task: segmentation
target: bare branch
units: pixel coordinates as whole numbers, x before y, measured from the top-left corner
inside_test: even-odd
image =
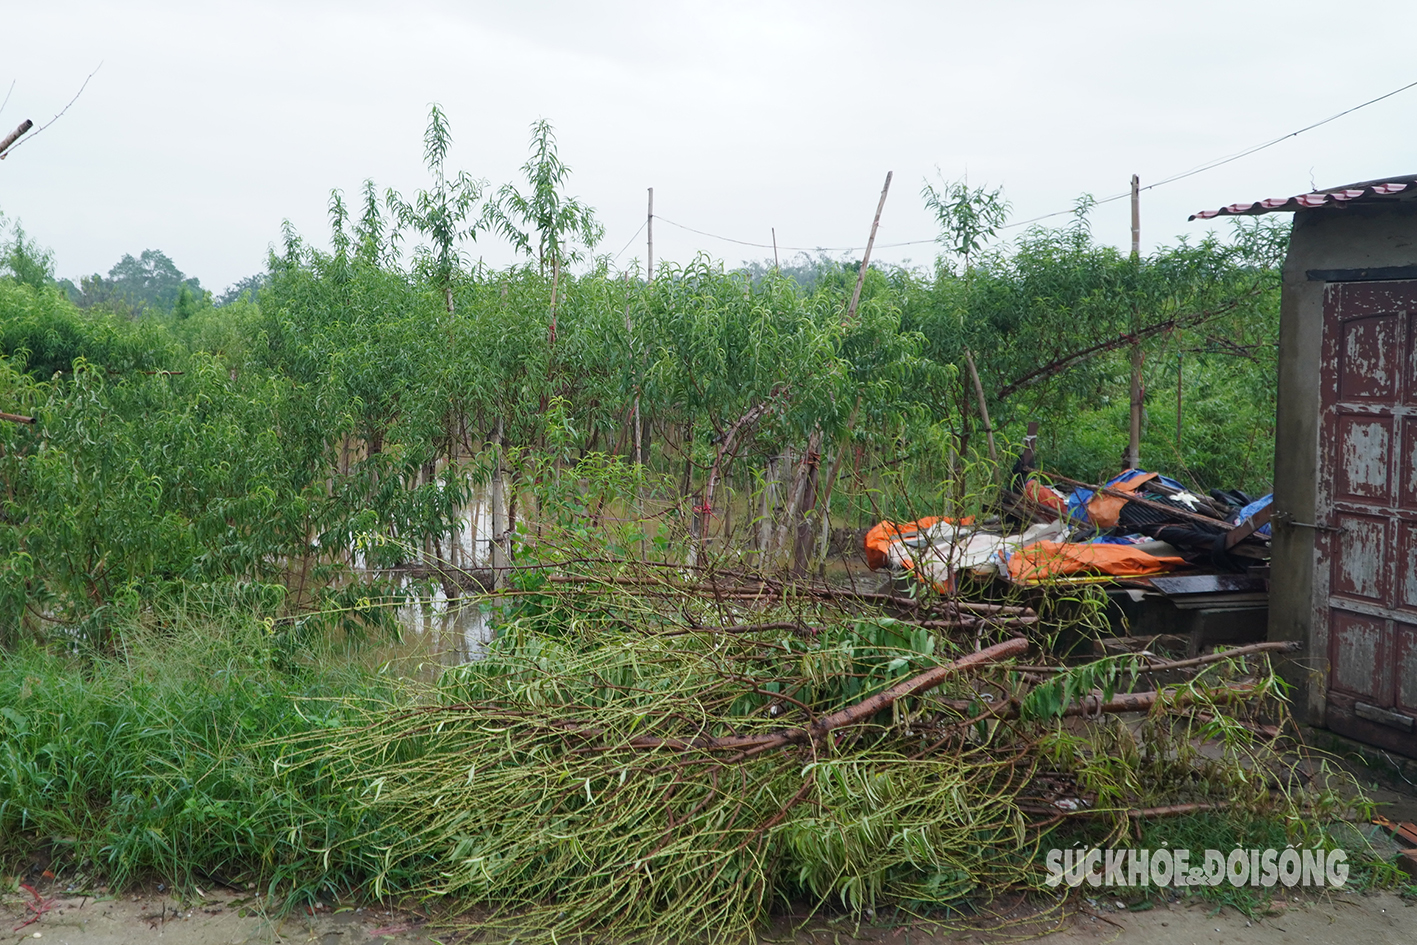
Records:
[[[44,130],[53,124],[66,113],[82,94],[89,82],[102,66],[102,61],[87,77],[76,94],[56,115],[43,125],[36,129],[25,139],[5,153],[0,153],[0,160],[6,159],[16,149],[31,140]]]
[[[1172,318],[1136,331],[1123,334],[1066,355],[1027,373],[1001,388],[996,395],[1001,401],[1019,390],[1062,373],[1087,359],[1134,344],[1141,340],[1179,328],[1193,327],[1214,319],[1235,309],[1248,300],[1261,294],[1263,288],[1258,286],[1214,309]]]

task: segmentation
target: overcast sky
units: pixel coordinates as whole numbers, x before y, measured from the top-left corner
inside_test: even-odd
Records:
[[[104,65],[65,117],[0,164],[0,210],[55,252],[60,275],[106,272],[121,255],[157,247],[215,291],[261,268],[283,220],[324,246],[330,188],[354,193],[365,178],[407,193],[425,184],[420,142],[430,101],[443,104],[456,137],[449,164],[495,185],[515,178],[527,152],[528,125],[541,116],[554,122],[574,193],[597,209],[607,231],[601,251],[620,251],[644,220],[646,187],[655,187],[655,256],[684,262],[700,249],[731,264],[772,254],[675,229],[668,221],[736,239],[794,247],[862,245],[886,170],[896,174],[878,238],[884,244],[932,238],[936,230],[919,197],[922,179],[936,173],[1004,188],[1016,221],[1067,208],[1084,191],[1100,197],[1124,191],[1134,171],[1147,183],[1282,135],[1416,80],[1417,65],[1401,51],[1417,20],[1412,2],[1113,2],[1002,0],[991,2],[534,2],[84,2],[0,0],[6,54],[0,92],[16,81],[0,127],[52,117],[100,61]],[[1149,246],[1210,228],[1185,218],[1198,209],[1417,170],[1417,88],[1249,157],[1142,195],[1143,242]],[[1124,199],[1095,210],[1094,233],[1121,247],[1129,241],[1129,210]],[[928,263],[934,249],[923,245],[877,250],[880,260]],[[468,253],[499,264],[512,259],[511,249],[485,236]],[[642,233],[619,260],[645,257]]]

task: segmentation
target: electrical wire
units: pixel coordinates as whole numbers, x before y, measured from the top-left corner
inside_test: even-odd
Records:
[[[645,228],[648,222],[647,218],[627,241],[623,248],[612,257],[612,261],[617,261]]]
[[[1232,162],[1266,149],[1407,90],[1417,86],[1417,80],[1391,91],[1282,136],[1242,150],[1233,154],[1202,163],[1188,170],[1138,188],[1139,192],[1154,189]],[[1008,225],[1002,228],[1012,228],[1026,225],[1054,217],[1071,214],[1073,210],[1058,211]],[[1094,206],[1113,202],[1130,196],[1130,190],[1093,201]]]
[[[1417,86],[1415,81],[1299,129],[1265,142],[1222,157],[1205,162],[1188,170],[1138,188],[1139,192],[1154,189],[1205,172],[1264,150]],[[755,248],[811,252],[847,252],[863,249],[863,246],[825,247],[781,246],[738,239],[719,235],[677,223],[664,217],[655,217],[671,226],[713,239]],[[1076,208],[1049,213],[1005,225],[999,229],[1011,229],[1026,226],[1056,217],[1076,214]],[[893,248],[938,242],[935,238],[878,244],[878,248]],[[1129,190],[1091,201],[1091,206],[1097,206],[1128,198],[1132,194]]]
[[[683,225],[657,214],[656,219],[675,227],[707,237],[750,247],[809,252],[844,252],[863,249],[865,245],[832,247],[820,246],[794,246],[778,244],[775,248],[772,243],[760,243],[727,237]],[[936,238],[890,243],[873,244],[878,248],[891,248],[930,243],[936,243]]]

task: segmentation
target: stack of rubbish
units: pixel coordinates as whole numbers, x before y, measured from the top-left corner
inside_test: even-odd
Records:
[[[998,513],[985,519],[929,517],[906,523],[882,522],[869,531],[864,542],[867,560],[872,569],[911,574],[943,593],[953,593],[961,573],[982,577],[997,576],[1017,584],[1097,582],[1144,577],[1171,572],[1264,574],[1269,556],[1271,494],[1255,498],[1237,490],[1210,490],[1205,496],[1160,473],[1131,468],[1100,485],[1090,485],[1061,476],[1037,473],[1021,461],[1008,488],[1001,490]]]

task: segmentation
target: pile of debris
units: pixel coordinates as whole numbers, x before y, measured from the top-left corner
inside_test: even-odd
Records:
[[[864,547],[870,567],[910,573],[942,593],[954,593],[960,573],[1000,577],[1016,585],[1143,578],[1178,570],[1190,574],[1241,574],[1263,581],[1268,572],[1271,495],[1253,497],[1237,490],[1211,490],[1204,496],[1161,474],[1133,468],[1094,486],[1056,474],[1044,474],[1028,468],[1025,457],[1016,468],[1010,487],[1000,490],[998,513],[987,518],[926,517],[909,523],[881,522],[867,534]]]
[[[537,942],[751,941],[775,908],[951,923],[953,916],[985,917],[1032,894],[1066,908],[1045,883],[1044,852],[1080,836],[1121,839],[1143,821],[1194,814],[1296,825],[1340,804],[1337,784],[1305,779],[1293,760],[1303,751],[1283,736],[1285,705],[1269,659],[1294,647],[1274,642],[1178,662],[1135,651],[1067,666],[1016,631],[1044,638],[1069,629],[1058,615],[1025,625],[1013,608],[920,596],[907,619],[895,602],[801,585],[749,594],[748,578],[631,561],[597,566],[584,561],[506,594],[497,607],[497,631],[483,659],[453,668],[415,699],[341,707],[343,724],[290,738],[282,772],[297,785],[305,778],[333,779],[350,798],[352,828],[331,840],[325,856],[373,864],[372,890],[443,905],[458,931]],[[1006,628],[979,625],[972,647],[960,618],[988,606]]]

